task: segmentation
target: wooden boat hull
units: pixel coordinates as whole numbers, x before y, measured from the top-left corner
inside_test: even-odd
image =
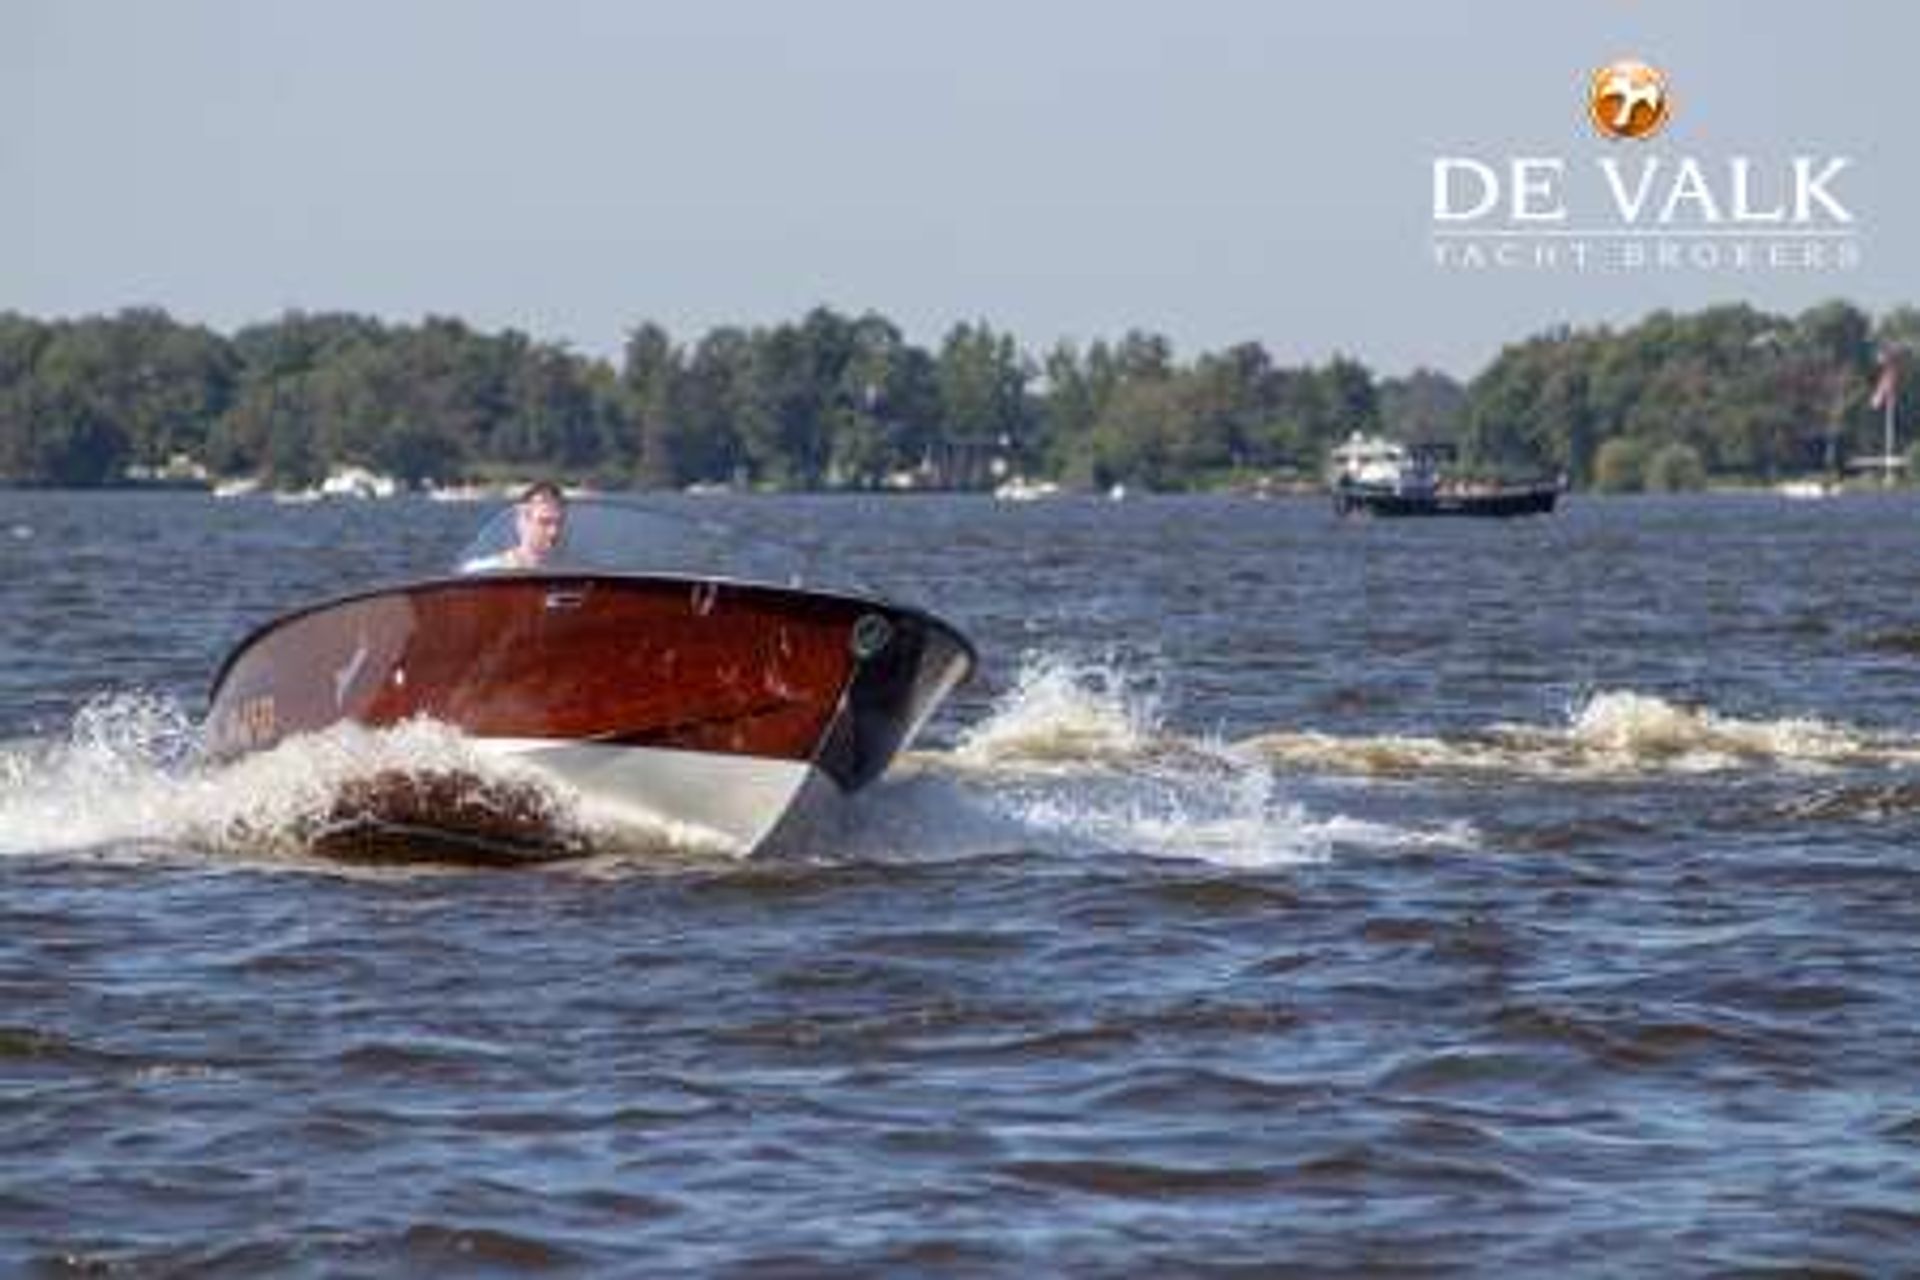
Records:
[[[1552,513],[1560,493],[1559,485],[1547,484],[1504,489],[1482,493],[1404,492],[1391,489],[1349,484],[1336,487],[1332,497],[1338,515],[1364,514],[1385,517],[1468,517],[1509,518]]]
[[[752,851],[798,823],[806,803],[857,790],[876,778],[975,662],[972,649],[955,630],[928,614],[868,598],[706,578],[590,573],[439,578],[337,599],[278,618],[239,644],[214,680],[208,722],[209,751],[221,759],[345,722],[381,728],[424,716],[462,730],[485,753],[512,758],[567,785],[590,813],[684,823]],[[409,792],[409,826],[430,826],[434,808]]]

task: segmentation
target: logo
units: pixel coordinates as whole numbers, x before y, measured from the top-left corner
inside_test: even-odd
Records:
[[[1725,273],[1851,271],[1861,262],[1861,226],[1852,203],[1854,158],[1793,140],[1707,156],[1661,146],[1617,148],[1607,144],[1663,138],[1674,104],[1665,72],[1639,59],[1622,58],[1598,67],[1587,81],[1586,114],[1599,139],[1581,128],[1565,106],[1544,116],[1555,131],[1502,155],[1465,146],[1431,157],[1430,262],[1444,270],[1596,273],[1689,271]],[[1699,111],[1690,101],[1689,120]]]
[[[1621,59],[1601,67],[1592,74],[1588,92],[1588,113],[1596,129],[1611,140],[1646,140],[1663,128],[1670,114],[1670,98],[1665,75],[1647,63],[1633,59]]]

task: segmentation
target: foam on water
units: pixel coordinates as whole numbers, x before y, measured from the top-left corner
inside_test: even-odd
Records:
[[[1053,767],[1070,770],[1097,763],[1124,763],[1148,756],[1165,744],[1156,692],[1109,662],[1079,662],[1053,655],[1033,655],[1025,661],[1012,689],[997,701],[989,718],[967,731],[952,754],[952,763],[962,768],[1035,770]]]
[[[1210,861],[1224,866],[1255,867],[1324,860],[1340,846],[1397,847],[1439,844],[1470,848],[1474,833],[1456,824],[1436,831],[1413,830],[1337,816],[1319,817],[1284,795],[1266,759],[1242,748],[1178,733],[1164,723],[1154,682],[1105,661],[1075,661],[1050,654],[1030,657],[1011,688],[949,754],[919,756],[920,766],[964,781],[974,795],[1016,823],[1028,846],[1069,851],[1105,851]]]
[[[0,746],[0,853],[59,851],[121,841],[168,838],[172,824],[156,792],[168,790],[199,751],[199,737],[191,719],[174,701],[135,691],[93,698],[76,713],[63,739],[22,739]]]
[[[1225,866],[1254,867],[1318,861],[1346,848],[1474,847],[1475,833],[1458,823],[1425,830],[1314,812],[1285,793],[1270,751],[1181,734],[1165,725],[1155,682],[1107,661],[1078,662],[1044,654],[1029,659],[1014,685],[952,751],[912,753],[883,781],[856,798],[832,846],[809,852],[831,858],[960,858],[1018,851],[1061,855],[1116,854],[1203,860]],[[256,857],[304,858],[312,837],[354,785],[392,774],[542,789],[564,834],[582,850],[619,862],[626,856],[733,854],[705,833],[661,820],[657,826],[615,828],[536,771],[487,753],[449,726],[421,720],[378,731],[346,723],[225,764],[202,759],[198,727],[176,702],[142,693],[105,695],[81,708],[64,736],[0,747],[0,855],[160,847]]]
[[[1564,727],[1496,724],[1481,732],[1456,738],[1396,735],[1344,736],[1310,732],[1277,732],[1258,735],[1240,745],[1270,761],[1308,769],[1371,775],[1408,776],[1436,773],[1492,774],[1575,779],[1629,778],[1659,773],[1690,774],[1768,767],[1806,773],[1858,765],[1920,764],[1920,742],[1910,737],[1873,732],[1806,717],[1742,719],[1632,691],[1606,691],[1571,709]]]
[[[67,852],[156,845],[267,857],[300,856],[348,787],[384,776],[463,778],[482,791],[491,784],[536,791],[552,814],[559,834],[592,849],[713,852],[710,838],[663,820],[655,827],[589,825],[573,796],[530,769],[480,752],[470,740],[444,724],[421,719],[378,731],[346,723],[228,763],[209,763],[201,755],[199,729],[176,702],[140,692],[97,697],[77,712],[64,738],[31,740],[0,748],[0,854]]]
[[[956,857],[1020,850],[1070,855],[1105,852],[1197,859],[1243,868],[1322,860],[1341,848],[1474,847],[1477,835],[1465,826],[1407,827],[1314,813],[1286,794],[1273,766],[1368,776],[1472,775],[1598,780],[1764,767],[1811,773],[1849,766],[1920,764],[1920,741],[1802,717],[1742,719],[1632,691],[1601,692],[1572,709],[1561,726],[1499,724],[1459,737],[1276,732],[1232,744],[1180,734],[1165,723],[1156,683],[1113,663],[1037,655],[1028,660],[1011,688],[950,752],[917,752],[856,802],[831,857]],[[380,731],[345,724],[224,765],[204,762],[194,719],[173,700],[132,692],[103,695],[79,709],[64,736],[0,745],[0,855],[157,846],[270,857],[300,856],[346,787],[391,772],[538,788],[567,838],[596,854],[714,854],[713,836],[674,824],[612,827],[538,773],[485,753],[448,726],[422,720]]]
[[[1768,720],[1740,720],[1703,709],[1677,706],[1657,697],[1622,691],[1598,694],[1576,712],[1567,735],[1578,748],[1596,756],[1627,761],[1666,761],[1686,769],[1723,768],[1747,761],[1787,764],[1843,764],[1858,760],[1915,758],[1915,745],[1803,717]]]

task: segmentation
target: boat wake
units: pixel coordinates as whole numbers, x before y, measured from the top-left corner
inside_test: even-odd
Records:
[[[1080,662],[1043,655],[1031,658],[988,717],[968,731],[950,751],[914,753],[905,768],[945,782],[969,806],[999,816],[1032,847],[1061,852],[1095,851],[1204,861],[1231,867],[1260,867],[1326,860],[1341,849],[1473,848],[1476,833],[1460,822],[1413,828],[1337,814],[1321,816],[1287,795],[1269,762],[1237,745],[1182,734],[1166,725],[1153,684],[1107,662]]]
[[[1745,720],[1628,691],[1597,694],[1555,726],[1503,724],[1451,737],[1273,732],[1233,742],[1182,733],[1166,723],[1155,684],[1110,663],[1031,658],[1007,692],[948,748],[909,752],[885,779],[859,794],[825,844],[804,854],[828,859],[925,861],[1020,853],[1171,858],[1250,869],[1325,860],[1342,852],[1478,848],[1480,835],[1463,821],[1385,821],[1325,810],[1324,791],[1298,785],[1303,777],[1618,780],[1766,768],[1816,776],[1851,768],[1920,765],[1920,740],[1804,718]],[[740,851],[711,833],[662,820],[657,825],[613,824],[543,776],[483,751],[453,728],[425,720],[377,731],[344,724],[223,765],[203,758],[199,725],[172,699],[122,692],[87,703],[62,736],[0,744],[0,854],[169,850],[264,861],[483,862],[583,859],[606,866],[737,857]],[[1917,784],[1898,781],[1823,793],[1778,816],[1791,819],[1910,809]]]
[[[1862,730],[1811,718],[1740,719],[1630,691],[1598,693],[1573,710],[1563,726],[1495,724],[1483,731],[1451,738],[1391,735],[1345,736],[1308,732],[1279,732],[1257,735],[1241,745],[1276,764],[1310,771],[1393,777],[1433,775],[1489,775],[1566,780],[1630,779],[1662,774],[1701,774],[1760,768],[1812,773],[1847,767],[1920,764],[1920,738]]]
[[[550,780],[491,754],[446,725],[421,720],[377,731],[345,723],[224,764],[205,760],[199,727],[173,700],[135,693],[103,696],[82,707],[63,736],[0,745],[0,854],[180,852],[268,862],[498,862],[566,858],[601,867],[731,857],[741,853],[710,833],[669,823],[614,826]],[[1473,833],[1457,824],[1417,830],[1340,815],[1318,816],[1284,795],[1272,766],[1239,748],[1183,736],[1164,727],[1152,690],[1112,665],[1042,659],[1033,660],[994,710],[951,749],[912,752],[882,781],[857,795],[821,845],[800,854],[832,860],[940,860],[1011,854],[1146,856],[1257,867],[1326,859],[1340,849],[1472,845]]]

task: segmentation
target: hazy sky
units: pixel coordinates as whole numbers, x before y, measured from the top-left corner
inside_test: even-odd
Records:
[[[1471,374],[1505,342],[1541,329],[1736,299],[1787,311],[1840,295],[1875,309],[1920,299],[1920,106],[1911,84],[1920,9],[1905,3],[1490,3],[1064,2],[505,0],[0,0],[0,308],[51,317],[151,303],[225,330],[293,308],[361,310],[400,320],[440,312],[608,353],[644,318],[691,338],[710,325],[793,319],[815,304],[886,313],[924,344],[961,319],[985,318],[1033,348],[1144,327],[1167,333],[1183,356],[1253,338],[1287,362],[1349,352],[1390,373],[1425,364]],[[1658,146],[1675,155],[1851,154],[1844,194],[1860,221],[1863,263],[1855,272],[1465,273],[1429,260],[1430,161],[1439,154],[1560,153],[1585,165],[1604,148],[1582,115],[1591,68],[1623,54],[1648,58],[1671,76],[1676,110]]]

